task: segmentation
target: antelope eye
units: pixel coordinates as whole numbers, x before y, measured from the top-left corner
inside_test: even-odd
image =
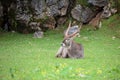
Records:
[[[64,40],[67,42],[69,40]]]
[[[71,39],[67,39],[65,41],[67,42]]]

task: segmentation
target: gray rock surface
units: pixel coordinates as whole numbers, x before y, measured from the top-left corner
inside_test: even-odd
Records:
[[[0,4],[0,27],[2,24],[3,18],[2,20],[3,12],[3,6],[1,5],[1,1]]]
[[[95,14],[90,8],[81,6],[82,5],[76,5],[76,7],[72,9],[71,13],[73,18],[77,20],[78,21],[82,22],[83,23],[87,23],[93,18]]]
[[[108,4],[108,0],[88,0],[88,4],[89,3],[95,6],[102,7],[107,5]]]

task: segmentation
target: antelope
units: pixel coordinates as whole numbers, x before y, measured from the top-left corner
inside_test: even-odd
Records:
[[[89,23],[89,25],[92,25],[93,26],[95,30],[101,28],[101,24],[103,24],[101,22],[102,12],[99,12],[96,16],[96,17],[92,19]]]
[[[65,58],[83,58],[84,56],[84,50],[82,45],[73,41],[73,40],[77,35],[78,31],[73,32],[73,33],[68,35],[69,30],[71,26],[71,22],[70,20],[69,25],[66,31],[64,38],[58,51],[56,54],[56,57]]]
[[[109,2],[108,5],[106,5],[103,9],[102,18],[109,18],[109,17],[117,12],[117,9],[116,8],[112,8],[111,4],[112,5],[113,4]]]

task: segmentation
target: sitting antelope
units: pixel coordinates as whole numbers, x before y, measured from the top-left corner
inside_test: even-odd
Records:
[[[101,20],[102,12],[99,12],[96,16],[96,17],[92,19],[89,23],[89,25],[92,25],[93,26],[95,30],[101,28],[101,23],[102,25]]]
[[[56,57],[67,58],[83,58],[84,56],[84,50],[82,45],[73,41],[73,40],[79,32],[77,31],[73,32],[73,33],[68,35],[69,30],[71,26],[71,20],[68,27],[68,28],[66,32],[63,40],[61,46],[58,51],[56,55]]]

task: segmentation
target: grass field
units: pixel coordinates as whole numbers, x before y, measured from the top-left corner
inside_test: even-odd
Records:
[[[40,39],[33,38],[33,34],[25,34],[25,35],[17,33],[13,33],[9,32],[10,33],[5,33],[1,32],[0,35],[0,80],[120,80],[120,20],[117,20],[118,16],[114,15],[116,16],[113,16],[109,19],[103,21],[103,23],[102,28],[96,31],[90,30],[88,30],[89,26],[83,26],[83,27],[80,33],[81,37],[75,39],[76,42],[83,44],[85,52],[85,58],[83,59],[69,59],[55,58],[55,55],[58,49],[63,38],[63,29],[60,30],[58,29],[46,32],[44,38]]]

